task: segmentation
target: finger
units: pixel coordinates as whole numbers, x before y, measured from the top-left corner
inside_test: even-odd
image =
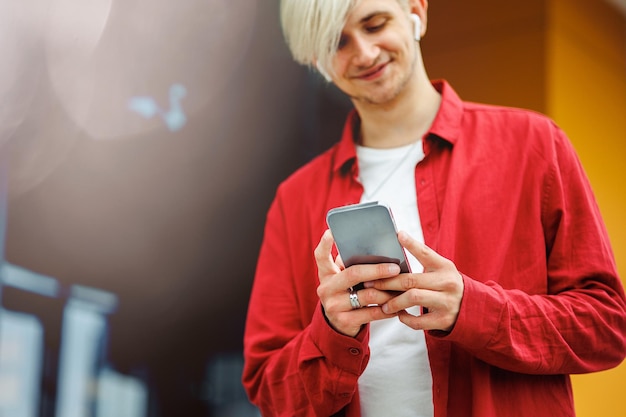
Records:
[[[428,314],[423,314],[424,318],[417,321],[409,318],[403,322],[411,327],[444,330],[451,328],[456,321],[460,308],[460,300],[455,293],[450,293],[417,289],[412,289],[396,296],[381,306],[384,312],[388,314],[398,313],[414,306],[421,306],[428,310]],[[428,324],[417,324],[424,321],[428,321]]]
[[[429,312],[418,316],[410,314],[405,309],[397,313],[399,320],[406,325],[415,330],[432,330],[451,331],[454,326],[455,320],[452,319],[443,315],[437,311]]]
[[[320,278],[340,271],[339,267],[335,263],[332,257],[332,249],[334,242],[331,232],[327,229],[322,236],[317,246],[314,251],[314,255],[316,262]]]
[[[416,288],[441,291],[445,289],[445,283],[440,278],[442,274],[438,272],[430,272],[428,273],[405,273],[391,278],[365,282],[364,285],[367,288],[374,288],[385,291],[398,291],[402,292]]]
[[[363,325],[378,320],[387,319],[397,316],[394,314],[385,314],[379,306],[371,306],[347,311],[334,315],[332,319],[328,317],[330,325],[337,331],[343,334],[353,337],[357,335],[361,329]]]
[[[344,264],[340,254],[339,253],[335,260],[336,265],[342,270],[345,269],[345,264]]]
[[[390,295],[386,295],[382,292],[378,295],[372,293],[376,290],[366,291],[360,291],[357,295],[362,308],[354,308],[350,300],[350,293],[347,291],[342,294],[337,294],[324,305],[325,313],[328,321],[333,328],[343,334],[354,336],[358,333],[363,325],[372,321],[390,318],[397,315],[384,313],[378,303],[382,304],[384,300],[389,299]]]
[[[371,264],[353,265],[340,272],[340,278],[335,280],[337,292],[339,291],[354,287],[358,284],[375,280],[384,279],[396,276],[400,273],[400,267],[394,263],[384,263],[380,264]]]
[[[396,293],[397,295],[381,306],[386,314],[392,314],[414,306],[421,306],[432,307],[433,300],[436,296],[436,292],[420,289],[412,289],[404,292]]]
[[[361,308],[369,306],[377,306],[382,305],[388,302],[398,294],[372,289],[364,289],[353,292]],[[343,290],[342,292],[336,293],[329,297],[325,298],[323,305],[326,313],[329,315],[352,310],[359,307],[353,306],[351,300],[351,291],[347,290]]]
[[[355,320],[360,323],[365,324],[369,323],[373,321],[392,318],[397,316],[397,314],[387,314],[383,312],[380,306],[372,305],[364,308],[352,310],[350,313],[354,316]]]
[[[402,323],[415,330],[430,330],[430,328],[426,328],[431,324],[429,318],[425,317],[428,315],[415,315],[408,313],[405,309],[397,313],[398,318]]]
[[[437,253],[426,245],[411,237],[408,233],[402,231],[398,233],[398,239],[401,245],[407,249],[423,266],[425,272],[434,270],[445,267],[450,263],[450,261]]]
[[[397,294],[385,291],[381,291],[374,289],[362,289],[354,292],[361,307],[371,306],[376,305],[382,305],[386,303],[396,296]],[[349,308],[353,308],[350,301],[350,292],[348,292],[348,297],[346,297],[346,304]]]

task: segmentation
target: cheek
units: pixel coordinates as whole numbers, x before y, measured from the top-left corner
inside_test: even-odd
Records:
[[[404,55],[411,55],[413,50],[413,46],[411,42],[407,42],[406,38],[401,40],[397,40],[391,44],[389,46],[389,50],[393,51],[397,54]]]
[[[348,60],[340,56],[336,56],[333,60],[332,62],[332,66],[334,71],[336,75],[340,76],[344,75],[348,68]]]

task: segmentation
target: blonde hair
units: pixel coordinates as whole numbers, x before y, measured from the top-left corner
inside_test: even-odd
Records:
[[[286,42],[296,62],[312,67],[316,65],[320,68],[330,68],[330,62],[336,50],[348,13],[358,0],[281,0],[280,14],[282,27]]]
[[[296,62],[311,67],[317,66],[318,70],[327,78],[326,72],[332,71],[331,61],[337,50],[342,31],[350,10],[361,0],[281,0],[280,13],[281,23],[286,42]],[[404,8],[408,8],[408,0],[396,0]]]

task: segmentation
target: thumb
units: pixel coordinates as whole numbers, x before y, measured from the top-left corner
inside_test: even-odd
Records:
[[[401,245],[409,251],[421,264],[424,268],[424,272],[436,270],[446,265],[448,260],[423,243],[413,238],[407,233],[401,230],[398,234],[398,239]]]

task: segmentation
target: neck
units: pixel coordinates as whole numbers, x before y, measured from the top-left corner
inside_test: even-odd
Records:
[[[378,148],[391,148],[406,145],[414,142],[421,138],[427,132],[436,116],[442,98],[425,76],[422,81],[417,80],[409,86],[392,101],[384,104],[371,104],[360,102],[353,102],[361,120],[360,129],[360,144],[367,147]]]

